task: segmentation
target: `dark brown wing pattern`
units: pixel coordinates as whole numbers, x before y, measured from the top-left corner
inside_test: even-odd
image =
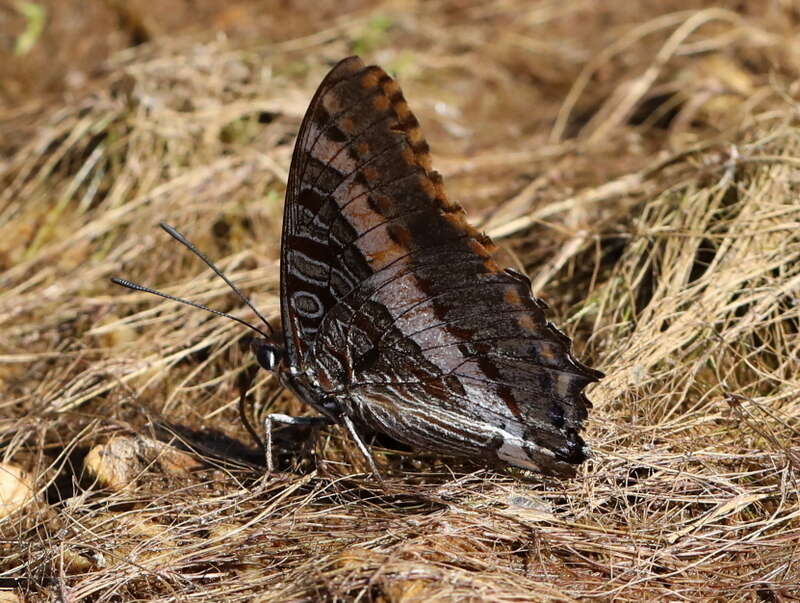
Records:
[[[581,391],[603,375],[577,362],[570,354],[570,340],[545,320],[542,303],[531,296],[529,280],[518,273],[501,269],[491,258],[492,242],[467,224],[461,207],[447,200],[440,176],[431,169],[428,146],[396,83],[378,66],[367,67],[353,56],[340,62],[322,82],[304,118],[292,160],[283,226],[281,281],[282,314],[288,363],[300,390],[312,392],[316,401],[324,399],[355,421],[419,448],[507,463],[544,472],[568,473],[587,456],[579,431],[590,404]]]

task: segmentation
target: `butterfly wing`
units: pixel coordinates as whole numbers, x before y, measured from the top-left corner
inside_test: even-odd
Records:
[[[353,157],[360,145],[369,141],[371,119],[378,117],[365,108],[376,96],[360,81],[378,68],[366,69],[359,57],[349,57],[336,65],[321,83],[309,106],[300,128],[291,161],[284,212],[281,254],[281,308],[286,350],[290,365],[299,366],[318,333],[319,327],[327,311],[336,305],[340,296],[355,287],[372,273],[369,266],[348,247],[357,234],[341,218],[341,205],[357,195],[357,182],[362,182],[367,165],[357,165]]]
[[[428,146],[396,83],[380,67],[366,67],[354,56],[339,63],[323,81],[304,119],[293,158],[284,221],[281,292],[287,350],[309,387],[333,397],[353,419],[417,447],[502,461],[539,470],[564,473],[585,458],[585,447],[578,433],[590,405],[581,390],[602,375],[578,363],[570,353],[570,340],[545,321],[541,302],[531,297],[529,281],[517,273],[501,269],[491,258],[492,243],[465,222],[463,209],[447,200],[439,174],[431,170]]]

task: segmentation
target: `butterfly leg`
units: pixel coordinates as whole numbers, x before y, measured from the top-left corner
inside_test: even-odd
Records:
[[[272,432],[273,424],[277,423],[288,425],[300,425],[321,426],[331,424],[330,418],[323,416],[295,417],[278,413],[268,414],[265,420],[265,424],[266,444],[265,442],[267,469],[268,473],[272,473],[274,469],[274,465],[272,447]]]
[[[355,425],[350,417],[343,413],[342,418],[344,423],[362,455],[367,461],[373,474],[378,480],[383,480],[377,468],[374,459],[356,429]]]

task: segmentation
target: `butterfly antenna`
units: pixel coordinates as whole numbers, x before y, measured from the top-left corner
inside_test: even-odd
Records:
[[[242,292],[218,269],[212,261],[183,235],[173,227],[161,221],[160,226],[164,230],[172,237],[187,248],[198,257],[224,281],[236,294],[258,317],[266,326],[271,336],[274,335],[273,329],[267,320]],[[259,328],[255,330],[263,333]]]
[[[267,339],[271,338],[264,331],[242,319],[224,312],[219,311],[208,307],[201,304],[177,297],[122,279],[113,276],[110,280],[114,283],[132,290],[148,293],[166,299],[204,310],[213,314],[227,318],[239,323],[257,332]]]

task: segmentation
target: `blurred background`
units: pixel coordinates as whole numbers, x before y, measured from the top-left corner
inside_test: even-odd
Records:
[[[13,475],[11,490],[0,480],[0,509],[0,586],[32,600],[514,600],[789,600],[800,592],[800,526],[797,519],[800,416],[800,206],[799,202],[800,1],[792,0],[562,0],[424,1],[0,0],[0,476]],[[268,476],[239,419],[237,378],[252,362],[240,325],[110,285],[109,276],[122,276],[253,320],[229,289],[156,227],[169,221],[196,243],[271,317],[278,317],[278,266],[284,190],[294,139],[309,101],[330,66],[351,53],[396,76],[428,140],[450,197],[464,204],[469,220],[499,242],[504,262],[527,272],[550,308],[548,317],[573,339],[576,356],[608,376],[588,391],[594,404],[584,434],[595,451],[575,481],[505,473],[379,441],[371,442],[385,481],[370,479],[346,436],[332,427],[316,438],[280,439],[279,474]],[[256,408],[268,397],[274,382],[262,370],[253,391]],[[310,410],[287,394],[271,410],[298,415]]]

